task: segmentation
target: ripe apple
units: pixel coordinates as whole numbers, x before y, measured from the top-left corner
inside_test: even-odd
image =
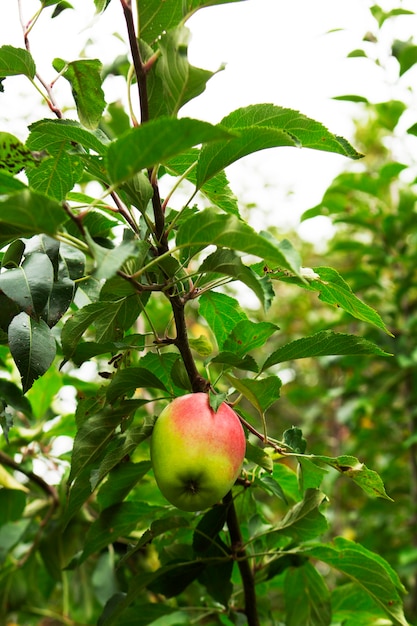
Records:
[[[222,403],[216,412],[210,408],[208,395],[204,393],[192,393],[174,399],[161,413],[156,421],[151,440],[151,457],[155,478],[160,490],[167,500],[180,509],[187,511],[197,511],[206,509],[223,498],[233,485],[240,472],[245,455],[246,445],[245,435],[238,416],[227,404]]]

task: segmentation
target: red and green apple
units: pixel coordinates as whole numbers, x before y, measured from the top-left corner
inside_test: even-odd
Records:
[[[241,423],[236,413],[225,402],[215,411],[210,407],[208,394],[202,393],[192,393],[177,398],[164,408],[156,421],[151,440],[151,457],[155,479],[161,492],[167,500],[178,508],[187,511],[197,511],[206,509],[221,500],[232,487],[240,473],[246,450],[246,439]]]

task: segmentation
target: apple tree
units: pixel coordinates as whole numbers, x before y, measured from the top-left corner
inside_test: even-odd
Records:
[[[228,166],[258,150],[287,147],[324,151],[355,160],[363,157],[348,141],[302,113],[270,103],[254,104],[231,112],[217,124],[180,115],[183,106],[203,92],[213,73],[189,64],[187,19],[196,11],[227,2],[223,0],[119,0],[125,23],[125,54],[108,67],[97,58],[53,59],[53,84],[41,77],[29,41],[41,15],[51,17],[50,28],[65,30],[66,14],[74,10],[68,2],[43,0],[35,16],[22,16],[22,45],[0,47],[0,73],[4,95],[13,94],[13,76],[24,77],[42,96],[45,106],[42,117],[30,123],[24,138],[0,128],[0,360],[0,422],[4,433],[0,449],[0,609],[6,623],[87,625],[285,624],[289,626],[386,623],[407,626],[402,606],[403,585],[389,562],[361,544],[332,532],[332,490],[325,494],[322,483],[329,472],[370,497],[391,500],[379,475],[360,458],[347,453],[315,452],[302,434],[303,423],[280,431],[279,414],[282,368],[290,361],[347,355],[363,365],[392,358],[379,344],[380,337],[392,333],[376,310],[356,295],[342,273],[324,263],[305,268],[296,246],[265,231],[256,232],[243,217],[225,172]],[[207,469],[198,457],[200,473],[209,468],[217,502],[200,501],[201,510],[184,511],[165,499],[157,487],[150,458],[151,434],[160,414],[177,398],[188,396],[187,419],[193,416],[192,437],[174,460],[175,447],[158,438],[158,460],[169,479],[179,477],[197,445],[205,447],[197,400],[203,393],[214,425],[222,410],[236,413],[245,436],[245,461],[231,489],[216,493],[224,478],[222,464],[228,449]],[[332,311],[336,306],[348,316],[378,331],[372,339],[340,329],[336,332],[324,316],[320,329],[307,329],[303,336],[281,336],[279,310],[271,305],[290,290],[316,296]],[[123,78],[127,103],[105,100],[105,85],[116,75]],[[70,84],[73,106],[58,102],[53,88],[59,80]],[[242,284],[258,298],[260,311],[255,319],[238,290]],[[210,452],[222,433],[215,427],[206,442]],[[104,14],[111,2],[95,0],[97,14]],[[63,440],[71,445],[66,452],[58,449]]]

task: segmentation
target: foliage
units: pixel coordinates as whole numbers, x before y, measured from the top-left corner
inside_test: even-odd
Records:
[[[412,53],[414,46],[411,41],[393,40],[390,53],[397,62],[397,80],[387,77],[391,84],[393,99],[385,102],[372,102],[362,96],[363,115],[357,122],[357,141],[367,156],[356,171],[342,173],[332,183],[319,204],[305,212],[303,219],[308,220],[317,215],[327,215],[338,229],[329,244],[326,256],[343,269],[343,274],[353,289],[379,310],[396,338],[385,343],[385,349],[393,354],[393,358],[378,361],[371,366],[344,357],[319,369],[316,390],[321,396],[320,418],[338,435],[340,449],[355,454],[364,449],[371,464],[391,487],[390,492],[396,503],[395,512],[389,507],[379,510],[368,500],[355,504],[355,510],[349,519],[343,519],[343,510],[351,501],[351,494],[342,489],[343,506],[338,515],[340,524],[358,541],[387,558],[400,574],[410,591],[406,606],[415,620],[417,610],[416,597],[417,581],[415,573],[416,558],[415,509],[417,450],[416,446],[415,387],[415,332],[416,310],[415,277],[415,218],[416,197],[415,160],[412,155],[415,127],[407,118],[407,100],[403,101],[404,87],[414,79],[405,73],[414,67],[417,60]],[[385,35],[384,24],[389,17],[407,14],[401,9],[387,14],[378,7],[372,8],[379,25],[369,42],[366,56],[380,68],[385,47],[381,45]],[[351,329],[372,341],[377,340],[376,331],[359,323]],[[410,150],[398,150],[398,146],[407,146],[411,139]],[[343,386],[335,383],[343,378]],[[343,323],[343,316],[335,324]]]
[[[294,244],[269,232],[256,232],[243,217],[223,169],[254,151],[285,146],[324,150],[356,160],[363,156],[350,143],[301,113],[272,104],[256,104],[231,112],[218,125],[179,116],[182,106],[202,92],[213,73],[191,66],[187,58],[187,17],[207,6],[226,2],[139,0],[135,17],[130,1],[121,0],[129,46],[120,65],[129,95],[125,109],[105,99],[105,83],[116,69],[103,68],[99,59],[53,60],[58,79],[70,82],[76,113],[67,118],[38,74],[28,43],[37,17],[50,7],[65,33],[66,2],[46,1],[25,29],[25,48],[0,47],[0,75],[8,92],[10,76],[22,75],[41,91],[51,116],[30,124],[25,142],[5,131],[0,133],[0,242],[2,246],[0,282],[0,421],[4,436],[0,452],[0,559],[0,595],[3,618],[23,624],[38,624],[40,617],[67,624],[258,624],[319,625],[388,623],[407,625],[402,606],[403,584],[388,560],[366,546],[331,531],[333,495],[326,496],[328,476],[345,475],[350,490],[359,487],[368,498],[380,497],[392,507],[379,474],[362,463],[367,449],[351,450],[310,452],[301,429],[290,424],[281,435],[273,419],[281,392],[280,367],[298,360],[320,366],[326,358],[379,372],[394,372],[392,333],[397,334],[391,311],[377,312],[370,293],[369,304],[357,295],[363,288],[356,277],[322,264],[306,269]],[[149,459],[149,440],[155,418],[169,399],[189,392],[208,391],[214,408],[221,398],[233,404],[247,432],[247,462],[232,492],[210,510],[188,515],[167,504],[155,485]],[[336,307],[347,315],[336,331],[331,314],[276,345],[285,311],[275,313],[274,295],[285,301],[289,292],[308,303],[312,293],[331,311]],[[260,304],[258,319],[228,287],[241,282],[255,294]],[[399,165],[377,169],[373,198],[399,173]],[[349,191],[369,192],[364,174],[344,174],[334,188],[348,181]],[[184,180],[195,188],[180,210],[170,207]],[[137,93],[141,116],[139,122],[130,103]],[[394,220],[388,220],[383,232],[394,238]],[[172,184],[164,199],[160,197],[161,180]],[[95,0],[98,14],[105,11],[110,2]],[[58,451],[61,441],[71,442],[67,452]],[[319,449],[321,432],[311,433]]]

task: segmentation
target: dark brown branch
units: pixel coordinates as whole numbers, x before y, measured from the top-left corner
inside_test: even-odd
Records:
[[[82,221],[82,214],[78,215],[73,212],[71,208],[67,202],[63,202],[63,207],[68,216],[73,220],[80,232],[82,236],[85,236],[86,234]]]
[[[139,234],[139,229],[137,225],[128,211],[122,204],[119,198],[115,192],[111,192],[111,196],[116,206],[119,213],[125,220],[136,234]]]
[[[198,371],[190,349],[184,312],[185,302],[176,294],[171,291],[167,290],[166,294],[169,298],[173,312],[176,329],[176,337],[173,342],[181,354],[193,392],[209,391],[209,382],[200,375]],[[149,121],[149,104],[147,90],[147,77],[146,72],[147,66],[143,65],[136,34],[131,4],[131,0],[120,0],[123,8],[128,34],[133,63],[137,79],[142,124]],[[159,256],[169,251],[167,236],[165,230],[165,215],[160,196],[159,189],[154,170],[149,168],[148,176],[153,188],[153,195],[152,199],[155,227],[156,249],[155,254]]]
[[[121,270],[118,270],[117,273],[119,276],[131,284],[138,293],[145,292],[145,291],[150,292],[162,291],[166,289],[166,285],[158,284],[142,284],[140,283],[130,275],[125,273]]]
[[[257,603],[254,576],[245,550],[243,546],[243,541],[231,491],[222,499],[227,508],[227,524],[231,540],[231,547],[233,556],[237,562],[239,569],[243,587],[245,603],[245,612],[248,622],[248,626],[260,626],[257,610]]]
[[[182,357],[193,392],[207,392],[210,385],[206,379],[200,375],[197,369],[189,344],[186,324],[184,310],[184,304],[179,296],[175,295],[170,298],[171,304],[173,310],[176,329],[177,334],[174,342]]]
[[[165,217],[164,212],[162,206],[159,190],[157,183],[152,183],[152,173],[151,169],[148,173],[154,191],[152,199],[153,210],[154,214],[155,226],[155,233],[158,244],[158,251],[160,255],[168,251],[168,243],[165,231]]]
[[[142,60],[136,35],[132,9],[130,0],[120,0],[123,8],[128,34],[134,69],[136,74],[139,96],[141,115],[141,124],[149,120],[149,108],[147,92],[146,73]]]

